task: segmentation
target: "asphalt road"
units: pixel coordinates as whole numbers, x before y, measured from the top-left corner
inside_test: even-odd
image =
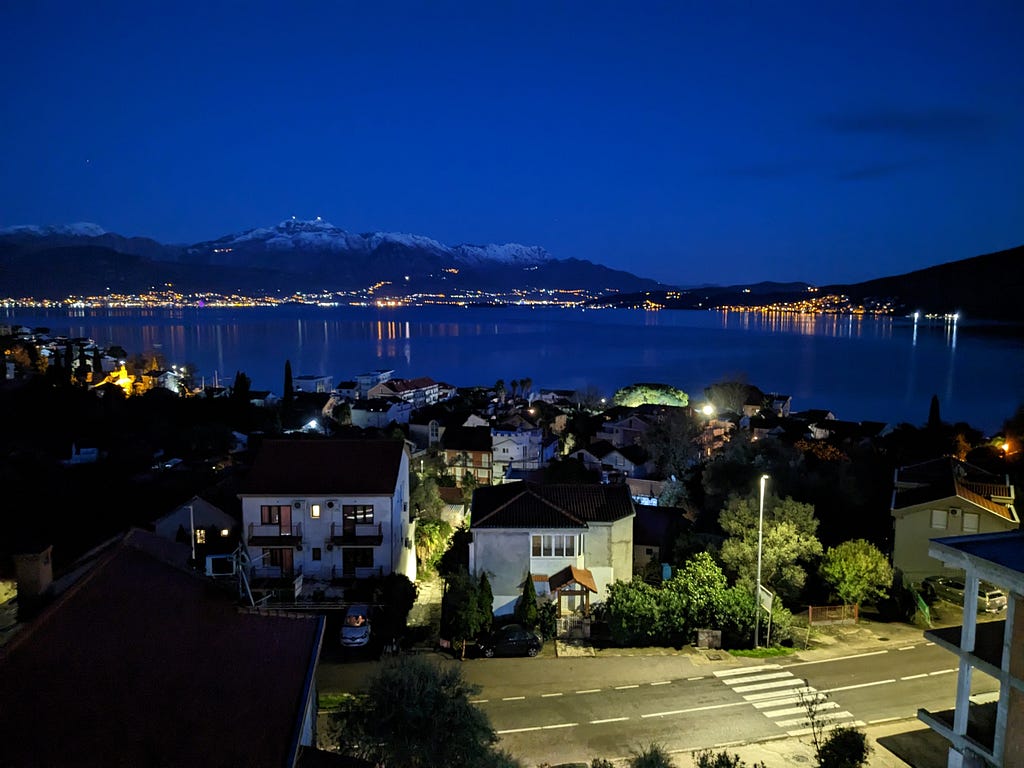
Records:
[[[489,716],[504,746],[527,765],[623,757],[655,741],[671,751],[722,747],[808,732],[803,700],[818,700],[821,714],[835,722],[862,725],[914,717],[919,707],[935,710],[949,709],[954,700],[957,672],[952,655],[923,641],[905,647],[810,661],[786,660],[737,666],[734,661],[711,662],[700,656],[642,656],[595,658],[478,659],[461,664],[465,678],[481,688],[475,701]],[[358,678],[373,669],[371,664],[321,664],[321,690],[355,690]],[[982,696],[998,689],[995,681],[975,671],[972,693]],[[459,663],[440,658],[438,663]]]

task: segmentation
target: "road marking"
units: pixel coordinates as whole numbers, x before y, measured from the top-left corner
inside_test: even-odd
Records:
[[[742,686],[732,689],[739,693],[744,693],[775,688],[802,686],[806,683],[801,678],[791,677],[785,680],[757,684],[753,685]]]
[[[495,732],[500,735],[506,734],[530,732],[542,730],[542,726],[535,726],[533,727],[526,727],[524,728],[501,730]]]
[[[616,722],[626,721],[630,719],[629,717],[619,717],[615,718],[611,718],[588,721],[592,724],[602,724]]]
[[[853,717],[851,713],[846,711],[829,713],[829,714],[822,718],[824,725],[838,725],[840,720],[844,720]],[[795,726],[806,725],[808,720],[805,714],[805,717],[775,722],[779,727],[789,728]]]
[[[560,729],[574,727],[578,726],[580,724],[573,722],[575,723],[568,723],[549,725],[542,726],[542,730]]]
[[[895,717],[881,718],[868,721],[868,724],[874,725],[875,724],[879,724],[889,722],[906,719],[906,718],[899,716],[893,716]]]
[[[487,699],[480,699],[476,700],[471,700],[470,703],[473,704],[482,704],[487,703],[490,701]]]
[[[662,717],[687,713],[743,706],[748,702],[734,702],[725,704],[715,705],[663,712],[641,715],[641,718],[645,718]]]
[[[555,697],[559,697],[564,695],[564,694],[560,692],[558,693],[554,693],[542,694],[541,698]]]
[[[808,694],[815,693],[817,690],[809,686],[805,686],[798,688],[790,688],[760,693],[747,694],[743,698],[752,703],[779,700],[789,697],[798,697],[802,694]]]
[[[858,689],[892,683],[896,683],[896,679],[888,679],[884,680],[852,685],[823,690],[822,692],[827,694],[837,692]]]
[[[585,690],[582,690],[576,691],[576,694],[583,694],[596,693],[601,691],[601,689],[589,689]]]
[[[694,681],[704,679],[704,677],[702,676],[699,676],[695,677],[690,677],[686,679],[689,681]]]
[[[935,644],[935,643],[930,641],[925,644],[927,646],[934,646]]]
[[[780,710],[766,711],[761,712],[766,716],[773,719],[778,717],[782,717],[790,715],[794,715],[803,713],[806,717],[807,708],[803,706],[789,707]],[[816,704],[816,710],[824,710],[839,709],[839,703],[832,701],[823,701]]]
[[[924,678],[929,675],[926,673],[922,673],[920,674],[905,676],[901,677],[900,680],[903,681]]]
[[[900,651],[903,651],[912,650],[916,647],[912,645],[910,646],[901,647],[896,650]]]
[[[735,740],[737,741],[724,742],[713,745],[713,749],[725,748],[734,746],[743,745],[747,744],[748,742],[741,740]]]
[[[785,678],[789,678],[793,677],[792,673],[787,671],[780,672],[771,672],[763,674],[759,674],[740,678],[731,678],[724,681],[731,686],[763,681],[772,679]]]
[[[791,731],[787,731],[787,735],[794,737],[801,737],[811,735],[812,730],[810,727]],[[849,723],[845,723],[843,724],[855,727],[863,727],[866,725],[863,721],[855,720]]]
[[[723,670],[714,672],[714,676],[721,678],[744,674],[749,674],[753,673],[755,669],[763,670],[780,669],[780,665],[776,664],[766,664],[759,667],[743,667],[727,670]]]
[[[502,701],[510,701],[525,700],[526,696],[516,696],[514,697],[506,697],[502,698]]]
[[[808,691],[803,695],[782,697],[761,701],[751,702],[756,709],[761,710],[773,707],[794,704],[800,704],[802,707],[806,701],[815,701],[820,702],[825,700],[824,695],[816,691]]]
[[[671,684],[672,681],[660,681],[658,682],[653,682],[649,684],[652,686],[658,686]]]
[[[635,689],[640,687],[639,684],[634,684],[630,685],[615,686],[615,690]]]
[[[958,668],[952,668],[950,669],[940,670],[929,673],[930,676],[933,676],[958,672]]]
[[[802,666],[809,665],[854,659],[886,654],[889,650],[880,650],[882,651],[870,652],[840,657],[800,662],[787,665],[789,667]]]

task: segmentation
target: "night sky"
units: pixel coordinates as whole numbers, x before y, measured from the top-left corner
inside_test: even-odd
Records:
[[[190,243],[288,219],[321,217],[353,232],[394,231],[426,235],[447,243],[519,242],[544,246],[557,258],[584,258],[677,284],[753,282],[759,280],[858,281],[1024,244],[1024,6],[1023,2],[616,2],[313,3],[211,2],[14,2],[0,3],[0,225],[95,222],[112,232]]]

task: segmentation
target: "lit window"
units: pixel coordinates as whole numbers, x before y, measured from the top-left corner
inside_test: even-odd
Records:
[[[197,544],[206,544],[206,531],[203,529],[198,529],[195,531],[196,541]]]
[[[931,528],[936,529],[947,529],[947,510],[931,510]]]
[[[230,534],[230,530],[226,528],[222,529],[221,529],[220,533],[221,537],[228,537]]]
[[[311,518],[319,519],[321,515],[321,504],[311,504],[310,510]]]

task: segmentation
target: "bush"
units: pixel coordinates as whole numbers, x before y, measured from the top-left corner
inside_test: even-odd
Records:
[[[853,727],[843,726],[830,731],[818,748],[816,755],[819,768],[861,768],[866,765],[870,750],[865,734]]]
[[[724,751],[717,753],[713,753],[709,750],[705,750],[694,755],[694,761],[696,768],[747,768],[747,764],[737,754],[731,755]],[[754,764],[751,768],[767,768],[763,762],[759,762]]]
[[[538,630],[544,640],[552,640],[557,634],[557,605],[553,602],[547,602],[538,606]]]
[[[675,765],[666,749],[658,744],[651,744],[650,746],[633,755],[629,760],[628,764],[629,768],[675,768]]]

